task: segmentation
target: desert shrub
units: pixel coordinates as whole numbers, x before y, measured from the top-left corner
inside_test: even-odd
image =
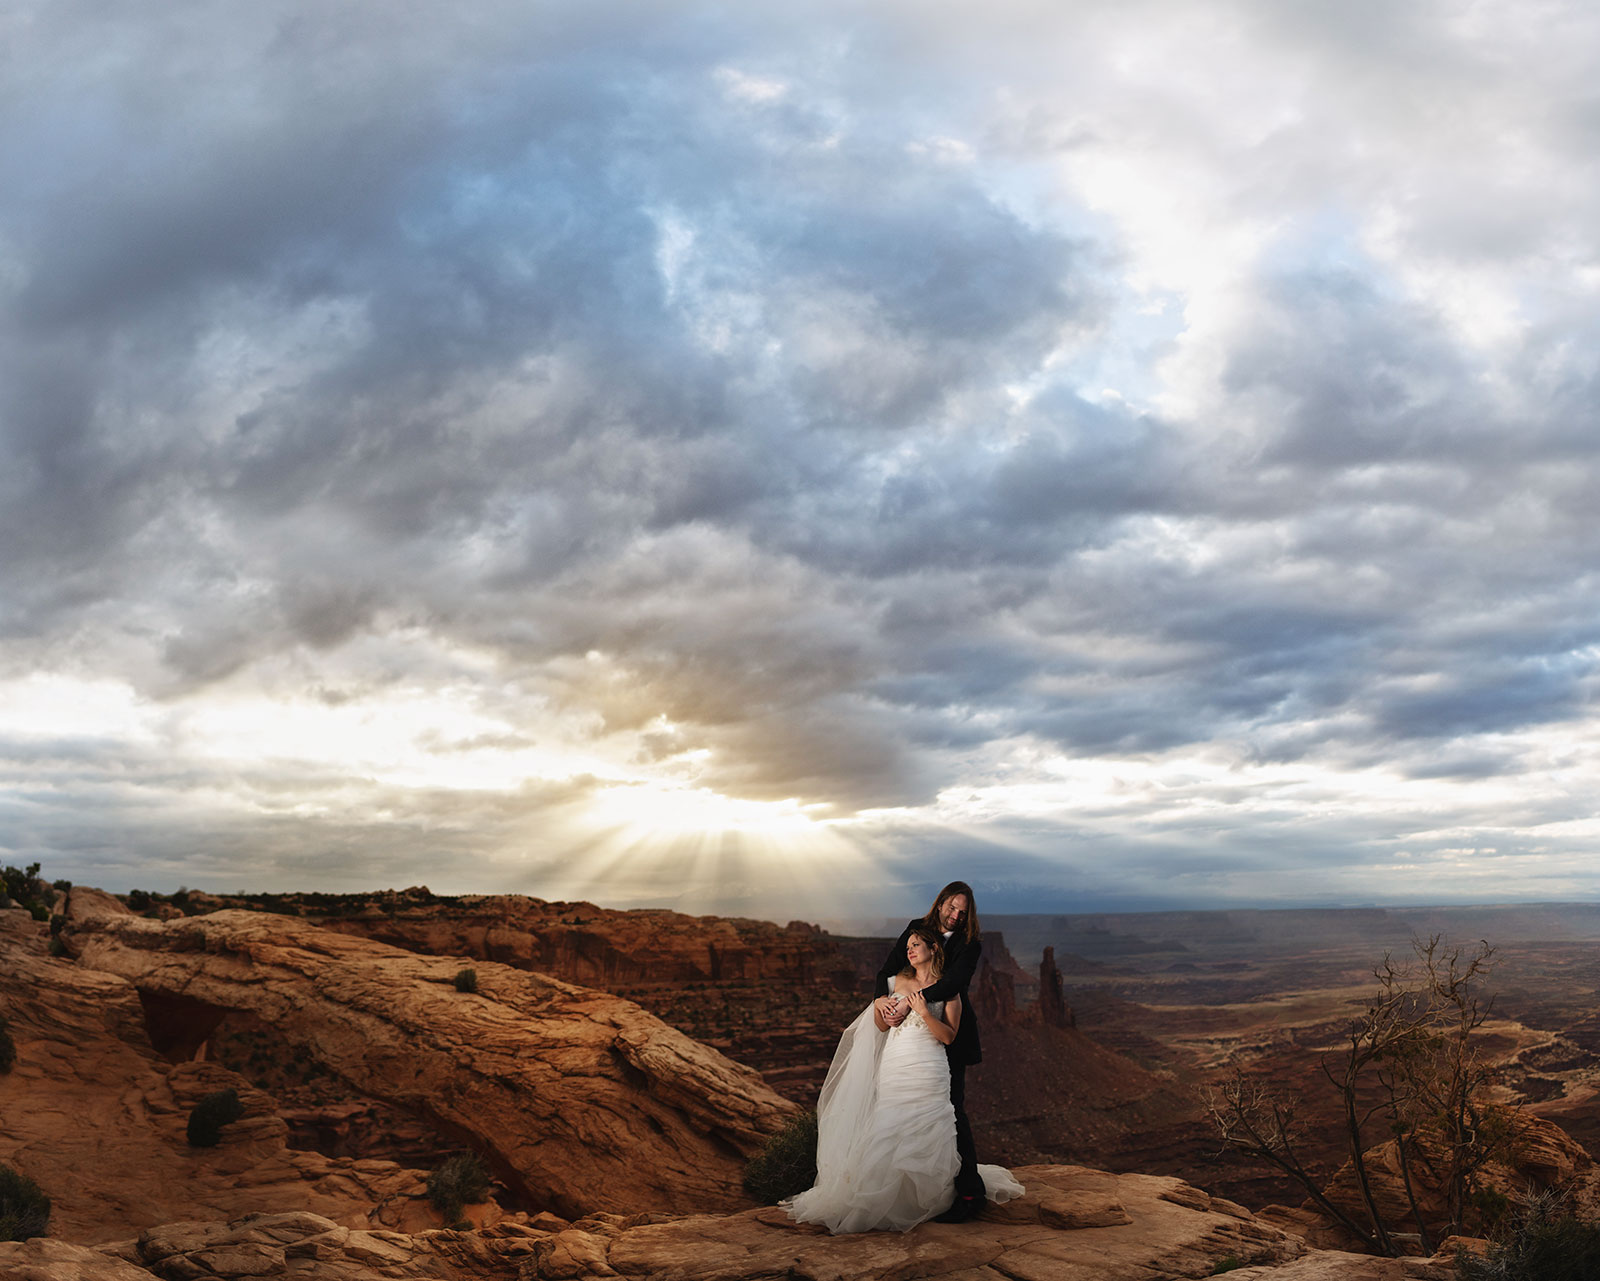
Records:
[[[36,920],[48,920],[49,912],[46,902],[52,898],[49,885],[38,877],[40,864],[36,862],[22,869],[9,865],[0,870],[0,908],[19,906],[29,910]]]
[[[1472,1197],[1472,1203],[1475,1219],[1480,1226],[1479,1236],[1499,1236],[1511,1224],[1518,1221],[1524,1208],[1496,1186],[1484,1185],[1475,1190]]]
[[[0,881],[3,881],[4,893],[17,902],[28,905],[38,898],[46,887],[38,878],[40,864],[36,862],[22,869],[8,865],[0,872]]]
[[[57,879],[52,884],[55,889],[64,893],[69,892],[72,888],[73,884],[71,880],[67,879]]]
[[[817,1113],[808,1111],[796,1116],[768,1140],[762,1151],[747,1163],[743,1177],[744,1190],[754,1199],[764,1204],[775,1204],[810,1188],[816,1182]]]
[[[32,1180],[4,1165],[0,1165],[0,1241],[19,1241],[45,1234],[51,1211],[51,1201]]]
[[[476,1154],[466,1153],[450,1157],[429,1175],[426,1182],[427,1194],[430,1203],[451,1223],[459,1221],[464,1205],[481,1203],[488,1198],[490,1185],[488,1172]]]
[[[1544,1194],[1529,1198],[1510,1231],[1492,1243],[1482,1258],[1464,1249],[1457,1251],[1457,1281],[1587,1281],[1600,1276],[1600,1225],[1576,1219],[1558,1195]]]
[[[1245,1261],[1231,1254],[1219,1259],[1211,1271],[1210,1275],[1215,1276],[1238,1270],[1248,1266]]]
[[[457,973],[454,980],[455,987],[458,992],[469,993],[477,993],[478,985],[476,970],[469,968],[464,968]]]
[[[60,958],[68,955],[67,948],[63,940],[59,937],[52,937],[49,942],[48,947],[48,952],[50,956]]]
[[[59,935],[66,922],[67,918],[63,914],[55,913],[50,916],[50,934],[53,938]]]
[[[149,909],[151,905],[151,899],[149,893],[140,889],[132,889],[128,895],[126,900],[128,908],[135,912],[143,912]]]
[[[188,1144],[197,1147],[213,1147],[219,1143],[223,1127],[239,1119],[245,1112],[235,1089],[230,1088],[206,1095],[193,1108],[188,1119],[186,1133]]]
[[[10,1033],[8,1020],[4,1016],[0,1016],[0,1074],[7,1074],[12,1070],[16,1059],[16,1047]]]

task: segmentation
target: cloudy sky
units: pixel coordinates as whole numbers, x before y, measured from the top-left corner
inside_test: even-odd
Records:
[[[413,884],[774,916],[902,914],[950,875],[966,875],[989,910],[1582,898],[1600,894],[1596,666],[1599,653],[1600,17],[1581,2],[1286,3],[1282,0],[877,0],[779,5],[478,0],[465,4],[19,0],[0,13],[0,859],[110,888],[355,888]]]

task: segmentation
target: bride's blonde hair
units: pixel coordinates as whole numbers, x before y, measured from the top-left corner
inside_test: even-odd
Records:
[[[934,981],[941,977],[944,960],[944,947],[942,938],[936,933],[930,934],[919,928],[908,931],[907,942],[914,937],[922,940],[932,953],[930,964]],[[900,971],[899,976],[910,979],[915,979],[915,969],[908,964]]]

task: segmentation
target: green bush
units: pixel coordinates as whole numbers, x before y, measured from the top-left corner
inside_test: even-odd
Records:
[[[478,985],[476,970],[469,968],[464,968],[457,973],[454,980],[455,987],[458,992],[469,993],[477,993]]]
[[[72,881],[68,879],[58,879],[53,882],[53,888],[64,893],[70,891],[73,885]]]
[[[63,914],[55,913],[50,916],[49,932],[52,938],[58,936],[66,923],[67,919]]]
[[[63,940],[59,937],[52,937],[49,942],[48,947],[48,952],[50,956],[60,958],[68,955],[67,948]]]
[[[9,1022],[4,1016],[0,1016],[0,1074],[8,1074],[12,1069],[16,1060],[16,1051],[15,1044],[9,1030]]]
[[[764,1204],[775,1204],[810,1188],[816,1181],[817,1114],[812,1110],[793,1117],[784,1128],[770,1138],[761,1152],[747,1163],[743,1178],[744,1190],[754,1199]]]
[[[52,915],[49,908],[44,904],[36,901],[29,905],[29,909],[34,921],[43,922],[49,921]]]
[[[126,903],[130,910],[136,912],[143,912],[149,909],[151,904],[151,898],[149,893],[140,889],[132,889],[127,896]]]
[[[481,1203],[489,1198],[490,1178],[478,1155],[467,1153],[451,1157],[429,1175],[426,1182],[428,1200],[451,1223],[458,1222],[464,1205]]]
[[[51,1201],[32,1180],[4,1165],[0,1165],[0,1241],[20,1241],[45,1234],[51,1211]]]
[[[1492,1242],[1487,1253],[1481,1258],[1464,1249],[1457,1251],[1457,1281],[1591,1281],[1600,1276],[1600,1224],[1584,1222],[1574,1217],[1558,1196],[1547,1194],[1530,1198],[1508,1234]]]
[[[240,1118],[245,1112],[235,1089],[230,1088],[206,1095],[193,1108],[188,1119],[186,1131],[188,1144],[197,1147],[215,1147],[220,1141],[222,1128]]]

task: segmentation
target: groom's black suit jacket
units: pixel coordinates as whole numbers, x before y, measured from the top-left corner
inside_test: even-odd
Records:
[[[945,954],[942,975],[936,982],[922,990],[926,1001],[945,1001],[959,995],[963,1007],[955,1038],[946,1049],[952,1064],[972,1065],[981,1061],[981,1049],[975,1012],[968,996],[968,987],[974,975],[981,953],[981,940],[966,941],[965,936],[957,932],[944,942]],[[920,932],[927,928],[924,920],[918,919],[908,924],[878,973],[874,996],[889,995],[891,979],[906,968],[906,945],[913,930]]]

